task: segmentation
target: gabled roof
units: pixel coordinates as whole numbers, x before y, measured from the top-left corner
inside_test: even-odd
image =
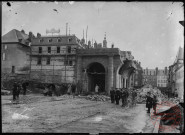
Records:
[[[15,29],[14,29],[10,31],[6,34],[2,36],[2,42],[5,43],[18,42],[23,43],[25,43],[21,41],[25,41],[30,37],[28,35],[21,32]]]

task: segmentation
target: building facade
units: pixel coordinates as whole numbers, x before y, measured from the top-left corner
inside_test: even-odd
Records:
[[[166,66],[164,70],[159,70],[157,76],[157,87],[167,87],[168,85],[168,71]]]
[[[81,48],[80,41],[75,35],[69,35],[67,36],[45,36],[37,37],[32,39],[31,50],[31,67],[30,78],[34,80],[39,80],[39,82],[46,83],[73,83],[75,80],[75,76],[76,56],[76,51],[80,46]]]
[[[146,68],[147,69],[143,69],[143,83],[144,85],[148,84],[154,87],[157,87],[157,76],[158,68],[154,69],[150,69]]]
[[[170,90],[173,94],[178,96],[179,98],[184,99],[183,97],[184,95],[184,49],[181,47],[180,46],[175,60],[173,65],[169,66],[169,73],[168,86]]]
[[[29,79],[30,63],[30,46],[29,36],[23,32],[13,29],[6,34],[2,36],[1,53],[1,60],[2,64],[1,75],[2,81],[7,81],[9,80],[18,78],[23,79]]]
[[[134,77],[134,86],[135,88],[139,88],[143,86],[143,70],[141,66],[141,62],[136,61],[136,65],[137,67]]]

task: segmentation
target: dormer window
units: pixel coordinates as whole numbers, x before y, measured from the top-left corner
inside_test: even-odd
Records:
[[[72,38],[69,38],[68,41],[71,42],[72,40]]]
[[[58,42],[61,42],[61,38],[58,38]]]
[[[43,42],[43,39],[40,39],[39,42]]]
[[[52,39],[49,39],[48,42],[52,42]]]

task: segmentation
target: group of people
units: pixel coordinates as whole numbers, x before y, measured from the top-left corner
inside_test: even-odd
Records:
[[[120,89],[118,88],[114,89],[113,86],[110,91],[111,103],[116,103],[116,105],[119,105],[120,98],[122,102],[122,107],[126,107],[126,106],[128,107],[136,105],[136,101],[137,93],[135,89],[131,89],[128,91],[129,90],[124,88]]]
[[[20,83],[22,82],[14,82],[12,92],[13,90],[12,94],[13,92],[13,101],[15,101],[19,99],[19,96],[22,89],[23,95],[26,95],[27,87],[29,84],[26,82]]]
[[[60,96],[62,94],[68,94],[68,95],[72,94],[74,98],[75,94],[77,88],[76,85],[72,83],[73,84],[63,85],[59,86],[54,84],[49,84],[47,85],[46,83],[45,88],[44,95],[47,96],[47,95],[50,96],[55,95],[56,96]]]

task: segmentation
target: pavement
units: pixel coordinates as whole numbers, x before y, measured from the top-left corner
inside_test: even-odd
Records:
[[[19,104],[14,104],[11,102],[12,96],[1,96],[2,102],[2,133],[19,133],[23,132],[40,133],[91,133],[99,133],[151,133],[154,131],[155,123],[155,117],[151,117],[151,114],[147,114],[146,111],[145,104],[137,104],[136,106],[129,108],[124,108],[119,105],[112,104],[110,101],[103,102],[99,101],[91,101],[84,98],[74,98],[71,96],[48,97],[41,95],[30,94],[26,96],[20,95],[20,100]]]

